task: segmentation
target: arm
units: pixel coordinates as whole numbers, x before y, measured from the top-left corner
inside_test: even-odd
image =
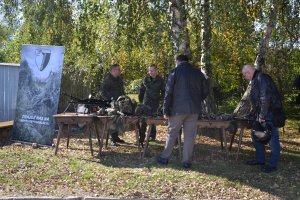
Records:
[[[120,88],[121,86],[121,91],[122,95],[125,95],[124,83],[122,79],[121,80],[121,84]]]
[[[165,82],[163,78],[162,77],[160,92],[161,97],[160,95],[160,100],[163,101],[164,100],[165,92]]]
[[[140,87],[138,98],[139,98],[139,102],[142,103],[144,98],[145,91],[146,89],[144,85],[144,80],[143,80]]]
[[[259,118],[263,120],[265,120],[267,114],[270,106],[271,96],[268,92],[269,86],[268,81],[269,83],[268,77],[262,76],[261,75],[259,82],[259,93],[260,109]]]
[[[164,111],[164,115],[166,116],[170,116],[170,114],[172,102],[173,91],[175,82],[175,71],[176,70],[172,71],[168,77],[168,79],[165,90],[164,105],[163,107]]]
[[[104,79],[101,89],[101,95],[104,100],[110,100],[110,99],[112,95],[110,93],[110,85],[108,79],[106,79],[108,78]]]

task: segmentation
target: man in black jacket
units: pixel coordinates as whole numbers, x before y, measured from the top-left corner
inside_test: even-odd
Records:
[[[125,95],[124,88],[123,80],[120,76],[120,67],[118,64],[114,64],[110,66],[110,72],[105,78],[102,84],[101,91],[101,95],[104,100],[117,100],[119,96]],[[112,142],[115,146],[118,143],[125,143],[125,141],[119,138],[118,134],[117,127],[115,128],[110,128],[109,132],[110,132]]]
[[[270,147],[271,152],[269,162],[266,166],[265,163],[265,145],[259,142],[252,138],[254,146],[256,150],[256,159],[247,162],[248,165],[261,165],[261,171],[268,173],[276,170],[280,155],[280,148],[278,128],[274,127],[273,123],[272,121],[275,113],[274,111],[282,109],[282,104],[280,95],[277,89],[275,84],[270,76],[254,69],[254,67],[248,64],[243,67],[242,72],[243,76],[251,82],[250,100],[252,105],[252,108],[256,116],[257,121],[262,124],[267,123],[271,130],[271,134]]]
[[[201,102],[205,99],[208,94],[208,87],[206,79],[200,70],[196,68],[188,62],[188,57],[185,55],[179,55],[175,57],[176,67],[169,75],[166,87],[164,101],[164,117],[169,120],[168,123],[168,128],[169,132],[164,150],[158,158],[157,161],[161,164],[168,164],[168,160],[172,152],[172,150],[181,128],[183,125],[184,141],[182,164],[184,168],[190,168],[197,129],[197,125],[198,115],[201,114]]]
[[[154,116],[158,111],[159,105],[161,100],[162,101],[163,100],[165,88],[165,84],[163,78],[157,74],[157,67],[154,63],[149,67],[148,74],[145,78],[144,78],[139,91],[139,101],[145,105],[149,106],[151,108],[151,112]],[[140,142],[143,143],[145,138],[146,127],[147,125],[144,118],[141,121],[141,125],[139,130],[140,138]],[[153,125],[151,127],[150,140],[153,141],[156,139],[156,127],[157,126]]]

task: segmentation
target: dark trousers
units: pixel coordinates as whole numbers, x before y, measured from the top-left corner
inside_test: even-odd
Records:
[[[138,124],[139,134],[139,142],[142,143],[144,142],[146,136],[147,124],[145,118],[142,118]],[[155,125],[151,125],[151,129],[150,138],[151,136],[154,140],[156,137],[156,131],[157,133],[156,127]]]

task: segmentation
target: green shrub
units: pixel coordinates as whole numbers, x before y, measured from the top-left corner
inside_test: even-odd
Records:
[[[139,91],[142,81],[142,79],[137,79],[133,81],[126,87],[126,93],[129,94],[137,94]]]

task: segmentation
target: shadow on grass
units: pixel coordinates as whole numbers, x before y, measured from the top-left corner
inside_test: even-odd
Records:
[[[241,185],[247,185],[276,196],[286,199],[294,199],[299,197],[300,179],[299,169],[300,165],[300,151],[285,151],[282,155],[281,161],[276,172],[268,174],[260,172],[260,168],[257,166],[248,166],[244,164],[246,160],[254,158],[254,149],[243,146],[240,153],[240,159],[236,161],[235,159],[237,148],[235,145],[231,150],[229,160],[226,160],[225,150],[221,150],[219,146],[199,143],[195,145],[194,152],[194,159],[192,167],[189,171],[192,171],[205,174],[224,178],[228,180],[228,186],[237,187]],[[151,145],[147,154],[143,161],[139,157],[139,153],[136,147],[132,147],[135,149],[128,149],[128,147],[116,147],[121,149],[115,149],[113,148],[103,152],[99,162],[103,165],[116,168],[145,168],[151,171],[158,168],[172,168],[181,171],[187,171],[186,169],[182,168],[177,147],[173,148],[173,153],[167,166],[163,166],[156,163],[156,158],[163,149],[162,141]]]

